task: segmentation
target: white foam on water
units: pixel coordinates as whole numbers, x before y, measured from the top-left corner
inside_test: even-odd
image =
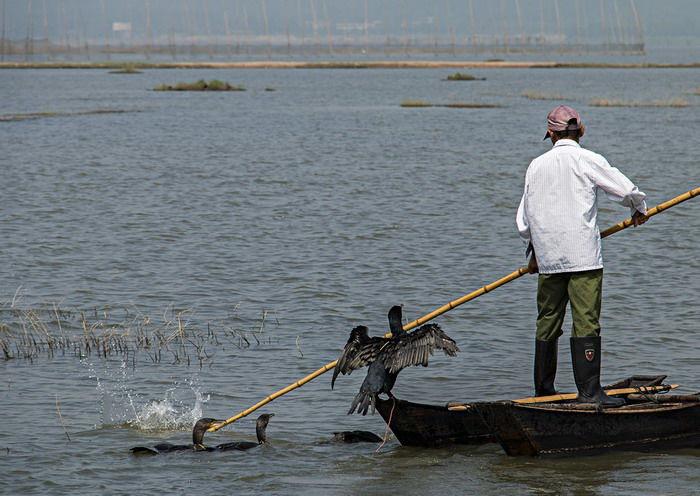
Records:
[[[118,426],[150,431],[171,430],[190,430],[196,421],[202,417],[203,406],[210,398],[202,394],[197,376],[193,376],[184,381],[175,381],[162,392],[141,392],[137,390],[137,372],[129,368],[124,361],[116,371],[108,362],[101,362],[102,369],[98,371],[93,363],[84,361],[90,372],[90,378],[95,379],[96,385],[101,401],[99,413],[101,422],[95,428]]]

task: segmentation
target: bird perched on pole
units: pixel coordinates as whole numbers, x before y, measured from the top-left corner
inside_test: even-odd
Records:
[[[369,365],[368,372],[358,393],[353,400],[348,414],[356,412],[366,415],[370,405],[374,413],[377,395],[384,393],[393,398],[391,391],[395,383],[398,374],[404,367],[420,365],[428,367],[428,360],[435,349],[441,349],[447,356],[455,356],[459,349],[454,340],[447,336],[437,324],[427,324],[410,333],[403,330],[401,306],[393,306],[388,313],[391,337],[368,337],[368,327],[358,326],[353,329],[334,370],[331,385],[332,389],[339,373],[346,375],[355,370]]]

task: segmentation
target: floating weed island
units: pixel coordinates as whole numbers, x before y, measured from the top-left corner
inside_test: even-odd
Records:
[[[423,100],[405,100],[400,103],[400,107],[409,108],[425,108],[434,107],[457,108],[469,109],[490,108],[501,108],[501,105],[484,103],[465,102],[441,103],[434,104]]]
[[[502,108],[502,105],[496,104],[466,102],[456,102],[452,103],[442,104],[437,104],[433,106],[440,107],[454,108],[477,109]]]
[[[207,81],[203,80],[199,80],[193,83],[177,83],[175,86],[163,84],[157,86],[152,90],[157,91],[246,91],[246,88],[240,85],[232,85],[227,82],[216,80]]]
[[[590,105],[596,107],[666,107],[681,108],[689,106],[688,101],[680,98],[675,98],[671,99],[665,100],[641,101],[631,101],[615,99],[595,99],[590,102]]]
[[[467,73],[456,72],[456,73],[447,76],[446,81],[479,81],[487,79],[485,78],[479,78]]]
[[[140,74],[143,72],[139,70],[138,70],[134,64],[125,64],[125,65],[118,69],[110,71],[109,73],[112,74]]]
[[[401,107],[412,108],[433,107],[431,106],[434,106],[430,103],[426,101],[420,100],[414,100],[408,99],[410,100],[403,100],[400,104]]]
[[[58,117],[80,116],[110,114],[135,113],[142,112],[143,111],[138,109],[94,109],[89,110],[70,112],[40,112],[13,114],[0,114],[0,122],[13,122]]]
[[[526,98],[532,100],[568,100],[564,96],[557,94],[552,94],[535,91],[525,90],[521,95]]]

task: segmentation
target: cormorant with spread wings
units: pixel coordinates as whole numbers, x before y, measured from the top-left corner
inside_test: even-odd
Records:
[[[447,356],[455,356],[459,349],[454,340],[447,336],[437,324],[427,324],[410,333],[403,330],[401,306],[393,306],[388,313],[391,337],[368,337],[368,327],[358,326],[351,331],[350,337],[334,369],[331,386],[333,387],[338,374],[349,374],[354,370],[369,365],[368,373],[358,393],[354,398],[348,414],[356,412],[366,416],[370,404],[374,413],[377,394],[384,393],[393,398],[391,392],[399,372],[405,367],[419,365],[428,366],[428,360],[434,349],[442,349]]]

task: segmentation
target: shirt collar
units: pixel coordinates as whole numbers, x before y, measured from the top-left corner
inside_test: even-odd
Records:
[[[580,144],[574,140],[563,138],[565,139],[560,139],[556,141],[556,143],[552,146],[556,147],[561,146],[571,146],[580,147]]]

